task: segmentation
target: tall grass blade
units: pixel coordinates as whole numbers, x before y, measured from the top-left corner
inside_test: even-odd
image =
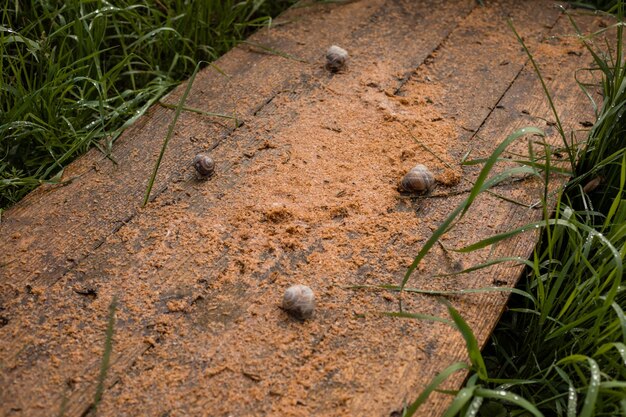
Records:
[[[556,121],[556,127],[563,141],[564,148],[567,153],[570,164],[571,170],[574,171],[576,165],[575,154],[572,144],[569,144],[561,121],[559,115],[547,86],[542,76],[538,66],[533,56],[530,52],[524,41],[515,28],[511,20],[507,20],[507,24],[511,29],[526,53],[538,77],[551,109]]]
[[[466,342],[466,346],[473,368],[481,380],[488,380],[488,375],[484,360],[482,356],[479,344],[471,329],[467,323],[453,306],[446,300],[442,298],[442,302],[447,306],[448,311],[456,326],[458,328]]]
[[[115,321],[115,314],[117,306],[117,299],[114,297],[109,307],[108,321],[106,333],[105,344],[101,362],[100,371],[92,408],[94,417],[97,413],[97,409],[104,393],[105,383],[109,367],[110,357],[111,356]]]
[[[415,319],[431,321],[444,323],[449,325],[453,325],[453,322],[436,316],[421,314],[417,313],[401,312],[381,312],[380,315],[390,317]]]
[[[507,179],[518,175],[531,174],[535,174],[535,170],[530,167],[518,167],[510,169],[502,173],[494,175],[492,178],[486,179],[491,168],[497,159],[496,155],[493,159],[490,158],[489,169],[483,168],[479,176],[468,197],[455,208],[434,232],[422,247],[407,270],[400,286],[403,289],[414,271],[421,261],[435,244],[445,233],[449,231],[455,220],[460,220],[467,211],[477,196],[481,193]],[[536,128],[528,127],[519,130],[510,135],[498,148],[499,153],[503,152],[506,147],[515,140],[526,134],[544,134],[541,130]]]
[[[583,406],[579,415],[581,417],[591,417],[594,415],[594,411],[601,381],[600,372],[597,362],[591,358],[581,355],[576,354],[564,358],[557,363],[557,365],[573,364],[575,365],[581,361],[585,361],[588,363],[591,376],[588,380],[587,393],[583,402]]]
[[[412,417],[418,409],[422,406],[433,391],[453,374],[459,371],[469,369],[468,363],[460,362],[456,362],[449,366],[432,379],[431,381],[421,393],[416,400],[407,407],[403,413],[403,417]]]
[[[525,399],[517,395],[507,391],[501,390],[493,390],[482,388],[476,388],[475,395],[485,398],[495,399],[507,401],[518,406],[523,409],[527,411],[536,417],[542,417],[545,415],[539,411],[532,403]]]
[[[151,191],[155,182],[156,176],[169,141],[173,135],[174,129],[180,115],[184,107],[185,102],[193,84],[196,75],[200,67],[200,63],[198,63],[188,82],[184,92],[176,108],[174,117],[168,128],[168,130],[155,165],[151,176],[148,182],[148,185],[144,197],[142,207],[145,207],[149,200]]]
[[[452,402],[449,407],[444,414],[443,417],[453,417],[460,413],[463,408],[468,406],[471,402],[474,397],[474,394],[477,388],[476,386],[470,386],[461,389],[457,394]]]

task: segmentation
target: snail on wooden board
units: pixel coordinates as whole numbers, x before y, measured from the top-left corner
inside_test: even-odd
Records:
[[[421,164],[418,164],[409,171],[402,179],[400,183],[400,187],[401,191],[413,193],[420,193],[430,191],[434,185],[435,180],[433,175],[427,167]]]
[[[199,153],[194,157],[193,164],[196,171],[199,177],[203,179],[210,177],[214,173],[215,169],[215,164],[212,158],[205,154]]]
[[[326,56],[326,68],[332,72],[337,72],[343,68],[348,58],[348,52],[342,48],[333,44],[327,51]]]
[[[311,317],[315,308],[315,295],[310,287],[303,285],[293,285],[286,290],[283,297],[282,308],[290,314],[301,319],[306,319]]]

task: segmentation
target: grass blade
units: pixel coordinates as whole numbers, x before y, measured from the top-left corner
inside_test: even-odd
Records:
[[[571,364],[576,365],[577,363],[586,361],[589,366],[589,370],[591,375],[588,381],[587,391],[579,417],[591,417],[594,415],[594,411],[601,381],[599,366],[596,361],[583,355],[575,354],[576,355],[571,355],[560,360],[556,365],[562,365]]]
[[[398,286],[394,285],[383,284],[374,286],[360,285],[350,286],[351,289],[367,289],[386,290],[398,292],[403,291],[409,293],[416,293],[430,295],[461,295],[478,293],[499,292],[506,292],[518,295],[529,299],[534,305],[536,302],[535,298],[527,292],[516,288],[504,287],[490,287],[474,288],[458,290],[426,290],[415,288],[406,288],[402,289]]]
[[[463,213],[466,212],[473,201],[480,193],[513,176],[521,174],[526,174],[535,172],[531,167],[517,167],[496,175],[488,180],[476,183],[472,189],[472,191],[468,197],[456,207],[433,233],[420,250],[407,270],[400,286],[403,290],[410,277],[421,261],[435,244],[451,227],[454,221],[463,217]],[[534,128],[524,128],[510,136],[506,142],[510,143],[512,139],[516,139],[520,137],[520,131],[523,130],[528,133],[528,129],[533,132]],[[486,177],[489,172],[486,172],[482,177]]]
[[[458,392],[453,401],[447,410],[443,417],[453,417],[459,413],[472,399],[477,388],[477,386],[470,386],[462,389]]]
[[[478,342],[471,329],[467,323],[453,306],[446,300],[442,298],[442,302],[447,306],[450,315],[465,340],[468,353],[474,369],[481,380],[487,380],[488,378],[487,370],[481,352]]]
[[[92,408],[94,415],[97,415],[97,409],[102,397],[104,390],[104,385],[109,367],[110,356],[112,351],[112,345],[115,321],[115,314],[117,306],[117,301],[115,297],[109,307],[108,323],[106,333],[105,345],[102,357],[99,376],[93,403]]]
[[[469,369],[468,363],[460,362],[456,362],[449,366],[432,379],[432,380],[421,393],[416,400],[407,407],[404,412],[402,417],[412,417],[421,405],[423,405],[429,396],[433,391],[453,374],[459,371]]]
[[[407,318],[425,320],[444,323],[452,326],[454,324],[451,321],[435,316],[428,315],[416,313],[402,312],[381,312],[380,315],[390,317],[403,318]]]
[[[521,36],[517,32],[510,18],[507,23],[522,46],[534,68],[536,73],[539,78],[541,84],[551,109],[556,121],[556,127],[563,141],[564,147],[568,155],[570,166],[573,172],[576,165],[575,156],[572,146],[568,142],[560,118],[553,101],[552,97],[542,76],[538,66],[534,59],[533,55],[530,52]]]
[[[482,388],[477,388],[475,394],[482,397],[507,401],[520,407],[529,412],[536,417],[544,417],[544,414],[539,411],[532,403],[525,399],[513,393],[502,390],[494,390]]]
[[[142,207],[145,207],[149,200],[150,194],[154,184],[156,177],[159,168],[166,149],[169,141],[173,134],[176,123],[184,107],[185,102],[193,84],[196,75],[200,67],[200,61],[196,66],[188,82],[184,92],[176,108],[174,117],[168,128],[168,130],[159,155],[156,162],[145,193]]]

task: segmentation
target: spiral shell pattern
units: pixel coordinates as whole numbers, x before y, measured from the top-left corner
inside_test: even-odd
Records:
[[[433,174],[429,171],[427,167],[421,164],[418,164],[409,171],[402,179],[399,187],[404,191],[413,193],[414,192],[420,193],[430,191],[434,185],[435,181]]]
[[[326,56],[326,68],[332,72],[336,72],[343,68],[348,58],[348,52],[342,48],[333,44],[327,51]]]
[[[310,318],[314,312],[315,306],[315,295],[310,287],[303,285],[293,285],[286,290],[283,297],[282,308],[295,317],[302,319]]]
[[[195,156],[193,162],[194,167],[197,173],[200,178],[207,178],[211,176],[214,172],[215,168],[215,164],[212,158],[205,154],[201,153]]]

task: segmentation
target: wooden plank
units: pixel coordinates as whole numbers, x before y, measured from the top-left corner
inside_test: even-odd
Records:
[[[135,253],[143,244],[138,241],[126,257],[123,252],[129,249],[123,247],[129,237],[127,227],[123,227],[94,252],[95,260],[85,259],[64,276],[62,269],[35,283],[43,282],[53,286],[45,294],[45,298],[26,294],[16,301],[6,301],[7,309],[13,316],[3,331],[2,355],[5,366],[21,380],[20,384],[6,383],[12,387],[5,392],[6,397],[18,402],[25,401],[13,395],[14,392],[24,392],[28,390],[48,393],[39,397],[44,404],[51,397],[60,401],[61,390],[55,388],[63,383],[59,373],[47,373],[49,380],[41,379],[42,362],[53,369],[57,360],[53,352],[61,352],[64,356],[71,345],[82,346],[101,337],[101,328],[75,330],[72,317],[95,321],[103,311],[96,308],[107,299],[105,286],[113,269],[123,267],[127,273],[142,275],[143,267],[134,268],[124,265],[124,261],[134,262]],[[407,2],[378,2],[366,19],[354,13],[349,21],[344,13],[342,23],[351,23],[351,29],[342,33],[335,30],[338,21],[330,19],[322,28],[318,22],[313,28],[324,33],[322,41],[311,36],[312,27],[302,29],[298,37],[316,45],[316,57],[331,43],[326,39],[341,40],[358,48],[368,47],[368,52],[356,56],[351,63],[351,72],[363,72],[376,57],[407,37],[408,26],[423,21],[430,10],[430,5],[415,6]],[[257,138],[257,132],[262,132],[278,101],[287,98],[294,99],[312,89],[319,90],[333,79],[316,64],[311,72],[316,78],[301,76],[299,91],[294,94],[282,94],[262,109],[256,110],[251,121],[242,127],[227,145],[215,148],[215,152],[222,152],[225,157],[219,158],[220,182],[214,181],[221,188],[217,195],[233,188],[237,179],[237,167],[230,169],[241,157],[242,148],[256,149],[266,138]],[[398,84],[393,75],[397,72],[401,74],[414,67],[434,49],[449,32],[457,19],[475,6],[471,1],[438,8],[424,26],[429,32],[429,36],[389,55],[391,62],[385,62],[387,71],[382,71],[376,81],[383,87],[387,84]],[[80,414],[88,405],[91,397],[92,377],[84,385],[80,379],[66,376],[86,373],[91,376],[97,369],[97,359],[92,353],[84,352],[71,363],[72,371],[65,370],[66,379],[71,379],[70,399],[67,415]],[[168,200],[192,191],[207,201],[196,201],[194,212],[214,203],[205,196],[198,194],[201,184],[189,180],[192,175],[188,169],[179,168],[186,177],[186,190],[177,189],[178,185],[174,185],[169,196],[165,196],[159,204],[170,204]],[[136,353],[146,346],[141,339],[136,339],[137,326],[131,326],[127,334],[120,330],[118,338],[127,340],[128,345],[117,364],[128,363],[136,358]],[[133,158],[133,154],[142,151],[149,137],[159,137],[155,130],[149,129],[139,137],[138,148],[120,155],[128,155],[129,164],[143,165],[149,173],[149,161],[142,163],[140,158]],[[85,312],[86,305],[76,291],[83,292],[82,287],[92,285],[94,280],[105,284],[99,291],[98,298],[88,307],[90,315]],[[195,131],[202,131],[206,126],[206,121],[194,115],[187,115],[181,120],[180,137],[192,133],[187,131],[192,124]],[[72,330],[65,338],[49,340],[46,334],[54,329],[70,326]],[[175,142],[170,145],[170,155],[183,150],[192,155],[189,144],[179,144]],[[267,73],[277,73],[283,70],[284,62],[273,57],[272,69]],[[154,214],[148,211],[140,220],[130,219],[129,224],[140,225]],[[15,406],[31,412],[37,404],[28,403],[19,404]],[[166,160],[163,166],[165,172],[176,171],[171,163]],[[121,189],[117,188],[116,193],[126,194],[125,189],[132,188],[132,184],[124,183]],[[131,177],[135,176],[137,167],[129,166],[125,173]],[[150,318],[146,318],[139,324],[139,331],[146,325],[151,327]],[[182,261],[178,256],[174,256],[167,263],[177,265]],[[289,120],[274,115],[270,122],[276,124],[282,120]],[[195,96],[191,96],[189,105],[198,107]],[[264,80],[263,73],[260,69],[255,81]],[[112,247],[122,252],[110,258]],[[147,265],[156,266],[152,259],[142,259]],[[40,287],[33,284],[33,294],[40,294]],[[186,159],[182,161],[175,161],[179,166],[188,164]],[[281,34],[291,43],[298,44],[287,35]],[[150,234],[154,229],[142,230],[141,234]],[[164,130],[167,123],[160,123],[158,129]],[[21,275],[12,276],[19,284]],[[32,327],[25,326],[25,321],[31,320]],[[391,22],[403,24],[396,27],[391,26]],[[152,240],[149,236],[143,235],[141,239]],[[152,153],[158,151],[158,146],[153,146]],[[150,118],[158,120],[158,115],[153,114]],[[181,253],[183,260],[188,258],[187,254]],[[37,309],[32,305],[42,303]],[[62,281],[58,281],[58,276],[63,276]],[[38,354],[38,350],[44,351],[43,355]],[[298,83],[290,89],[297,89]],[[145,122],[145,127],[153,124]],[[19,274],[14,269],[11,274]],[[251,128],[247,125],[259,125]],[[158,212],[165,212],[159,207]],[[119,348],[125,345],[118,343]]]
[[[7,238],[0,240],[0,275],[7,278],[0,281],[0,306],[9,311],[8,301],[24,297],[26,287],[47,287],[73,268],[137,213],[152,169],[174,111],[156,105],[117,141],[112,153],[113,163],[95,149],[67,168],[63,180],[75,179],[64,187],[41,187],[5,213],[0,224],[0,234]],[[364,0],[358,4],[351,3],[329,7],[318,6],[289,10],[278,20],[289,23],[260,31],[249,41],[307,61],[300,62],[253,50],[247,46],[237,48],[217,61],[216,66],[233,77],[227,78],[209,68],[198,75],[196,85],[187,103],[191,107],[199,107],[210,112],[237,115],[244,123],[280,93],[295,88],[315,88],[311,80],[323,84],[330,79],[320,65],[325,49],[335,41],[349,42],[371,21],[385,14],[388,6],[385,2]],[[234,122],[188,115],[181,122],[165,156],[154,194],[158,195],[170,184],[190,179],[189,162],[198,150],[212,149],[234,132]],[[468,1],[458,12],[444,6],[449,17],[442,16],[441,37],[450,29],[445,26],[468,10]],[[184,89],[184,84],[171,94],[169,101],[175,103]],[[192,133],[185,129],[191,119],[197,129]]]
[[[435,150],[440,158],[454,164],[467,144],[456,139],[464,131],[477,130],[504,94],[509,98],[522,76],[510,88],[525,60],[502,21],[507,12],[529,25],[521,29],[531,42],[542,35],[558,16],[542,2],[519,5],[514,2],[474,10],[432,57],[433,70],[418,74],[394,97],[387,96],[407,80],[404,74],[422,60],[447,35],[446,31],[394,53],[391,48],[410,39],[417,20],[426,34],[446,16],[424,13],[434,7],[394,1],[370,28],[364,25],[352,33],[354,57],[347,72],[279,95],[214,150],[220,169],[218,177],[205,184],[187,180],[170,185],[149,207],[118,230],[90,256],[44,291],[37,289],[11,306],[14,321],[1,330],[0,349],[7,406],[23,407],[21,413],[36,414],[38,405],[58,404],[65,383],[70,400],[67,416],[81,413],[89,403],[96,374],[108,302],[115,293],[120,299],[112,383],[101,409],[102,414],[200,414],[341,415],[350,414],[387,415],[411,397],[453,355],[464,357],[460,337],[450,329],[427,323],[397,323],[381,318],[359,318],[353,314],[394,308],[396,302],[377,294],[352,292],[343,285],[396,281],[429,231],[459,198],[417,200],[398,199],[394,184],[406,167],[424,158],[437,168],[440,179],[452,182],[456,175],[416,144],[408,132]],[[315,319],[304,324],[287,319],[275,306],[286,285],[297,279],[313,286],[321,300]],[[437,270],[455,266],[438,253],[420,273],[416,285],[450,288],[451,283],[426,278]],[[540,96],[527,85],[511,97],[545,115]],[[444,308],[425,297],[404,300],[409,308],[445,316]],[[482,73],[473,65],[492,56],[507,56],[511,65],[488,66]],[[490,226],[475,220],[461,237],[490,233]],[[477,137],[486,153],[503,135],[481,133]],[[584,62],[573,54],[560,66],[553,79]],[[196,116],[186,116],[181,131],[191,135],[202,123]],[[581,100],[565,88],[566,108],[579,109]],[[493,126],[505,132],[517,114],[508,114]],[[457,286],[481,285],[485,277],[469,277],[456,282]],[[492,42],[469,53],[471,42],[483,36]],[[74,292],[91,288],[98,290],[94,300]],[[484,305],[497,312],[504,303],[499,298]],[[460,305],[476,317],[474,299]],[[440,145],[427,140],[427,133],[442,135]],[[450,84],[444,72],[458,62]],[[494,87],[477,90],[473,87],[493,80]],[[474,92],[475,100],[450,100]],[[26,401],[33,393],[39,394],[39,404]],[[428,74],[432,84],[415,81]],[[494,217],[497,226],[511,219]]]
[[[586,137],[585,123],[595,119],[591,104],[579,87],[575,79],[576,70],[591,67],[592,59],[577,38],[574,28],[566,17],[562,16],[558,23],[541,45],[531,50],[540,67],[567,134],[574,132],[578,141],[583,141]],[[564,146],[555,126],[555,119],[533,68],[529,62],[507,92],[497,104],[478,132],[467,139],[466,143],[472,150],[475,158],[488,156],[496,143],[502,140],[509,134],[524,127],[537,126],[547,133],[546,142],[557,148]],[[443,237],[442,243],[453,249],[497,233],[508,231],[543,218],[541,209],[530,209],[484,195],[457,229]],[[481,293],[455,300],[455,306],[468,321],[480,343],[484,346],[505,308],[508,297],[507,293]],[[508,263],[470,274],[460,282],[432,283],[417,283],[421,287],[455,289],[497,286],[514,287],[523,269],[519,265]],[[530,257],[539,234],[530,232],[484,250],[483,260],[509,256]],[[498,187],[497,192],[506,197],[529,204],[540,202],[545,185],[535,178],[524,181],[519,185]],[[439,371],[458,360],[467,360],[463,340],[457,339],[438,350],[432,360],[441,362]],[[591,15],[573,13],[576,21],[585,33],[592,33],[607,25],[607,21]],[[442,415],[449,403],[451,397],[435,394],[423,408],[433,415]],[[511,152],[528,154],[528,140],[522,140],[510,147]],[[460,373],[451,378],[448,387],[458,387],[467,376]],[[564,177],[552,176],[549,190],[554,191],[563,183]],[[469,178],[475,178],[478,172],[466,172]],[[589,78],[583,73],[578,73],[579,79]]]

